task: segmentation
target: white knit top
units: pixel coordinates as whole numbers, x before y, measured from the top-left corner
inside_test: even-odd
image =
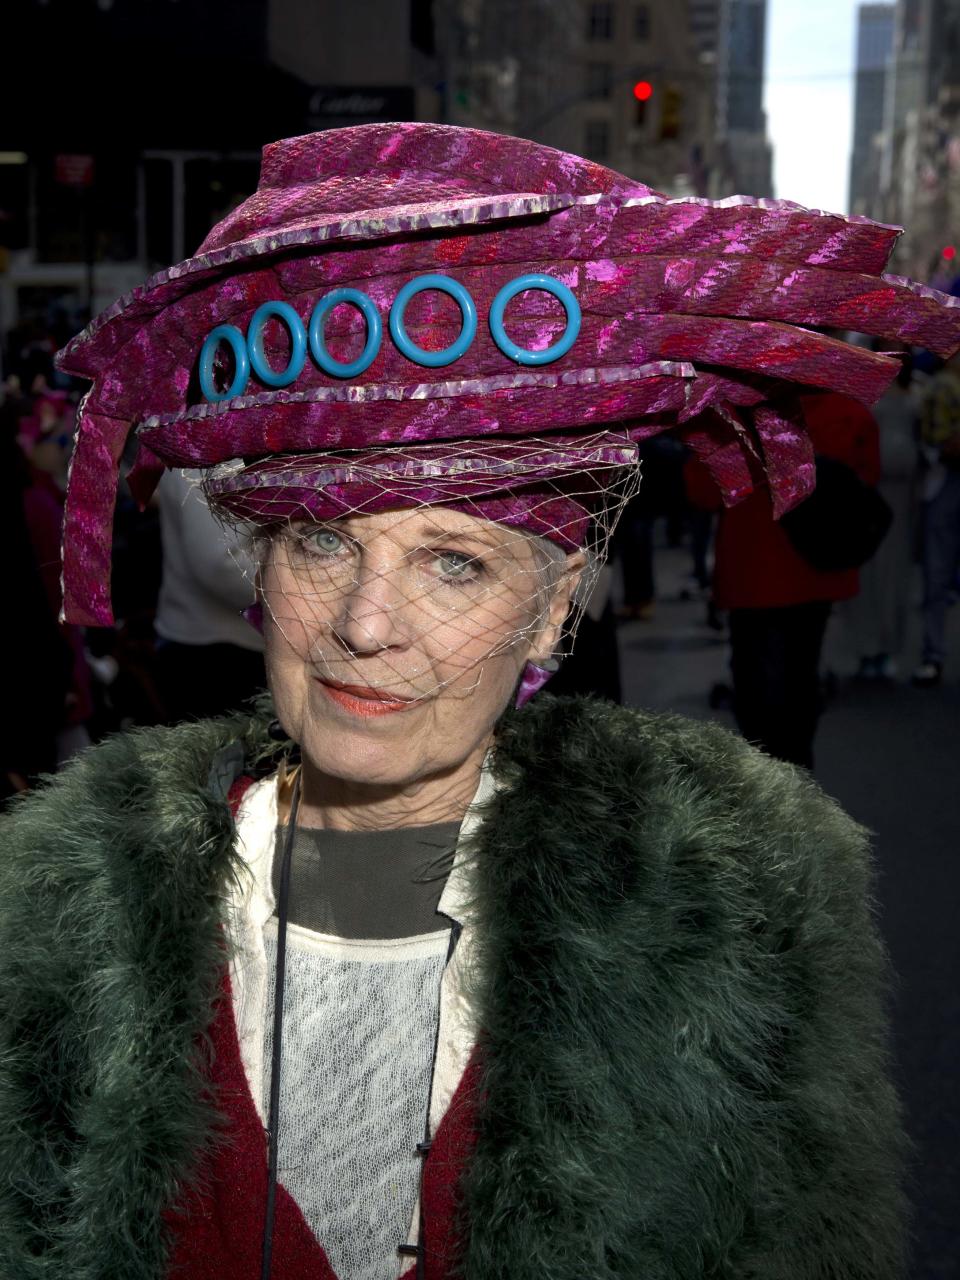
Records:
[[[442,977],[449,941],[448,929],[415,938],[368,941],[336,939],[288,924],[280,1103],[278,1180],[292,1194],[340,1280],[393,1280],[408,1262],[397,1253],[407,1237],[418,1193],[421,1161],[415,1146],[424,1137]],[[268,992],[273,990],[276,961],[276,919],[267,922],[264,935],[268,966]],[[263,1113],[268,1112],[272,1021],[266,1018]]]
[[[311,1191],[296,1180],[322,1182],[323,1162],[302,1136],[324,1116],[332,1117],[343,1145],[356,1144],[360,1093],[343,1101],[344,1090],[337,1090],[343,1106],[359,1103],[349,1119],[328,1104],[326,1090],[335,1072],[327,1065],[334,1058],[360,1066],[368,1033],[401,1044],[410,1086],[395,1093],[419,1098],[415,1126],[413,1104],[400,1106],[401,1123],[411,1127],[396,1137],[395,1150],[405,1152],[420,1139],[424,1104],[429,1100],[430,1129],[435,1135],[466,1068],[477,1037],[466,977],[473,967],[474,937],[465,862],[459,848],[478,826],[483,809],[496,787],[487,767],[461,828],[461,842],[438,906],[439,914],[463,927],[453,958],[444,966],[449,932],[386,944],[403,952],[402,962],[359,953],[356,945],[289,927],[283,1059],[302,1062],[281,1073],[291,1091],[308,1097],[299,1122],[290,1099],[281,1110],[281,1182],[294,1196],[327,1252],[340,1280],[357,1280],[365,1274],[396,1277],[411,1264],[396,1254],[394,1223],[403,1220],[400,1201],[414,1190],[414,1202],[407,1216],[406,1244],[415,1245],[418,1235],[417,1197],[419,1168],[414,1158],[411,1182],[401,1172],[396,1191],[395,1214],[386,1222],[390,1190],[374,1189],[364,1205],[367,1216],[377,1219],[364,1233],[379,1232],[385,1251],[373,1259],[374,1248],[339,1240],[346,1215],[332,1233],[321,1205],[332,1189],[340,1199],[336,1173]],[[271,881],[278,811],[276,774],[250,787],[237,814],[238,846],[244,860],[228,903],[231,950],[230,978],[241,1057],[255,1106],[266,1125],[276,948],[275,901]],[[288,1032],[304,1015],[293,1016],[294,1000],[323,1022],[323,1032],[298,1048]],[[338,1019],[313,1006],[316,993],[323,986],[334,1008],[354,1004]],[[371,1056],[373,1094],[381,1088],[388,1055],[380,1053]],[[436,1030],[437,1050],[431,1081],[428,1056],[433,1046],[424,1024]],[[424,1061],[424,1039],[429,1047],[424,1085],[414,1083]],[[393,996],[370,997],[375,985],[392,990]],[[385,1105],[368,1112],[373,1123],[386,1114]],[[355,1257],[362,1268],[370,1258],[371,1271],[350,1271]],[[311,975],[307,950],[317,959],[317,972]],[[360,1186],[361,1174],[350,1173],[353,1186]],[[371,976],[379,965],[381,982],[375,984]],[[293,1117],[283,1138],[284,1116]],[[411,1168],[398,1156],[396,1168]],[[398,1057],[388,1067],[396,1075]],[[396,1013],[405,1004],[405,1019]]]

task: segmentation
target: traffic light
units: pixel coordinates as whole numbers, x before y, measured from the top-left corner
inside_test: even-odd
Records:
[[[942,258],[946,261],[951,262],[957,257],[957,251],[956,247],[952,245],[947,245],[942,251]]]
[[[635,122],[638,127],[645,125],[647,106],[654,93],[653,85],[645,80],[639,80],[633,86],[633,96],[635,100]]]
[[[683,99],[680,90],[673,86],[667,86],[663,91],[660,130],[660,140],[671,140],[676,139],[680,136],[682,125],[682,105]]]

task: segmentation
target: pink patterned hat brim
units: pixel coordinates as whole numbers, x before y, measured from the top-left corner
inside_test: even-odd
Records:
[[[830,389],[872,403],[896,374],[900,360],[817,333],[811,326],[847,329],[948,355],[960,344],[960,301],[883,272],[899,230],[867,220],[822,213],[784,201],[669,199],[604,167],[523,140],[446,126],[405,124],[366,126],[287,140],[266,148],[259,190],[214,229],[196,256],[159,274],[107,310],[60,354],[62,369],[94,380],[81,414],[69,489],[64,540],[65,616],[100,625],[109,620],[109,542],[120,454],[132,426],[141,447],[131,484],[144,497],[165,465],[214,466],[232,458],[423,445],[441,441],[585,432],[626,424],[635,438],[675,429],[708,464],[729,503],[767,482],[777,513],[806,496],[813,481],[812,452],[795,403],[799,392]],[[240,396],[207,404],[196,388],[197,358],[206,334],[223,323],[245,329],[263,301],[283,300],[306,324],[317,299],[337,286],[362,290],[385,318],[403,284],[424,273],[442,273],[468,290],[484,319],[503,284],[528,273],[548,274],[573,292],[583,316],[573,348],[548,367],[518,370],[481,323],[467,352],[448,369],[418,369],[388,340],[365,372],[343,383],[308,360],[294,385],[277,392],[251,378]],[[554,298],[527,291],[510,303],[509,334],[521,347],[537,351],[553,343],[565,323]],[[408,334],[425,351],[447,347],[460,333],[460,313],[443,293],[424,293],[407,310]],[[324,335],[331,357],[348,362],[363,342],[363,320],[353,308],[332,311]],[[275,366],[284,364],[286,339],[278,326],[264,330],[264,356]]]

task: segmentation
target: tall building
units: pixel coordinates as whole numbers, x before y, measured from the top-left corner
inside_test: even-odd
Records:
[[[893,3],[859,5],[857,18],[856,73],[853,136],[850,170],[848,208],[853,214],[875,216],[880,212],[880,142],[884,121],[884,105],[888,68],[893,51],[895,8]]]
[[[720,0],[688,0],[688,10],[690,31],[697,49],[709,55],[709,60],[715,59],[719,41]]]
[[[441,110],[435,50],[435,35],[430,0],[366,0],[361,4],[307,4],[300,0],[267,0],[268,60],[309,89],[306,99],[306,122],[309,128],[318,129],[381,121],[437,119]]]
[[[667,5],[619,0],[581,3],[585,74],[585,97],[577,113],[581,135],[580,149],[591,157],[607,163],[670,195],[705,194],[705,177],[712,138],[710,78],[702,76],[698,50],[691,34],[687,0]]]
[[[467,0],[437,0],[438,50],[445,89],[444,116],[447,122],[527,137],[567,150],[578,150],[580,139],[572,109],[584,91],[583,41],[580,0]]]
[[[764,196],[772,195],[772,151],[766,135],[766,121],[763,104],[766,22],[766,0],[688,0],[688,18],[691,34],[700,56],[701,75],[713,83],[713,128],[715,132],[715,158],[709,186],[711,195],[724,195],[739,192]]]
[[[590,157],[671,194],[701,192],[705,153],[713,129],[708,77],[703,77],[688,19],[687,0],[667,4],[629,0],[470,0],[442,0],[439,22],[444,31],[448,118],[453,122],[515,133]]]
[[[8,56],[0,83],[0,332],[23,326],[56,327],[59,339],[71,335],[89,310],[97,311],[137,284],[152,270],[179,260],[195,250],[214,222],[256,187],[261,147],[274,139],[347,123],[439,117],[441,108],[431,0],[364,0],[363,4],[323,5],[287,0],[5,0],[4,19],[9,45],[26,53]]]
[[[707,101],[698,71],[697,50],[691,37],[686,4],[633,3],[622,0],[598,3],[592,0],[581,4],[586,94],[578,113],[583,152],[632,175],[656,189],[675,195],[694,193],[698,187],[695,156],[703,144],[702,129]]]
[[[718,77],[720,126],[727,131],[763,133],[765,129],[765,118],[762,105],[765,56],[766,0],[722,0],[719,17]]]
[[[884,220],[904,226],[907,231],[897,246],[896,265],[901,272],[923,278],[955,274],[955,268],[944,269],[942,249],[958,246],[960,222],[960,0],[897,0],[894,21],[893,52],[886,84],[880,166],[880,212]]]
[[[772,196],[772,150],[766,135],[766,120],[763,105],[767,0],[718,0],[716,66],[718,147],[723,158],[722,178],[725,185],[737,191],[759,196]]]

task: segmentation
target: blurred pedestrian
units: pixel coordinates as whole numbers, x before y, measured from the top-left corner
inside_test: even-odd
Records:
[[[615,618],[611,600],[614,575],[610,565],[602,565],[591,585],[584,590],[585,602],[573,643],[565,636],[562,641],[562,659],[558,671],[551,679],[551,692],[561,696],[593,695],[615,703],[622,701],[621,672]]]
[[[242,615],[254,599],[254,570],[252,561],[236,531],[228,531],[212,516],[193,473],[175,470],[167,472],[159,488],[163,565],[156,619],[158,688],[170,723],[192,718],[211,717],[235,710],[265,686],[262,636]]]
[[[644,481],[639,491],[630,501],[619,523],[615,537],[615,553],[621,564],[623,595],[622,603],[615,611],[616,618],[622,621],[653,619],[655,606],[654,529],[657,519],[666,518],[669,541],[674,535],[679,540],[685,503],[683,488],[683,461],[685,452],[679,441],[656,437],[640,446],[640,465]]]
[[[919,404],[912,385],[912,362],[905,356],[904,367],[894,383],[872,410],[879,430],[880,474],[878,489],[892,511],[892,527],[875,554],[860,570],[860,592],[844,608],[844,617],[859,656],[858,676],[863,679],[889,679],[897,675],[897,659],[903,649],[910,606],[919,458],[918,448]]]
[[[8,676],[0,725],[0,798],[31,788],[41,773],[53,771],[57,762],[57,737],[63,726],[71,683],[74,656],[64,631],[59,626],[35,547],[35,511],[28,515],[26,496],[32,487],[31,471],[14,435],[15,419],[0,414],[0,520],[5,558],[5,588],[10,612],[4,632]],[[54,526],[59,529],[58,516],[54,516]]]
[[[833,603],[856,596],[860,583],[857,569],[824,570],[815,568],[794,545],[785,528],[774,519],[769,494],[760,489],[734,507],[721,509],[715,549],[714,598],[717,608],[729,610],[734,713],[741,734],[773,756],[813,769],[813,741],[821,710],[819,667],[823,639]],[[838,393],[802,396],[803,413],[816,454],[849,467],[862,482],[875,486],[880,474],[878,431],[872,415],[858,402]],[[719,495],[702,466],[688,466],[688,487],[693,501],[720,510]]]
[[[655,588],[653,548],[653,532],[656,515],[645,485],[627,504],[616,531],[614,539],[614,555],[620,561],[622,592],[622,602],[613,612],[618,621],[649,621],[654,616]]]
[[[687,513],[687,525],[689,529],[692,561],[691,579],[694,586],[702,593],[710,591],[711,575],[709,567],[709,558],[713,532],[713,517],[711,513],[697,508],[690,504]]]
[[[927,465],[923,489],[923,568],[924,584],[922,660],[912,676],[917,687],[931,687],[940,683],[945,655],[945,630],[947,609],[956,586],[957,569],[960,564],[960,360],[955,354],[935,376],[923,406],[921,421],[921,437]]]

